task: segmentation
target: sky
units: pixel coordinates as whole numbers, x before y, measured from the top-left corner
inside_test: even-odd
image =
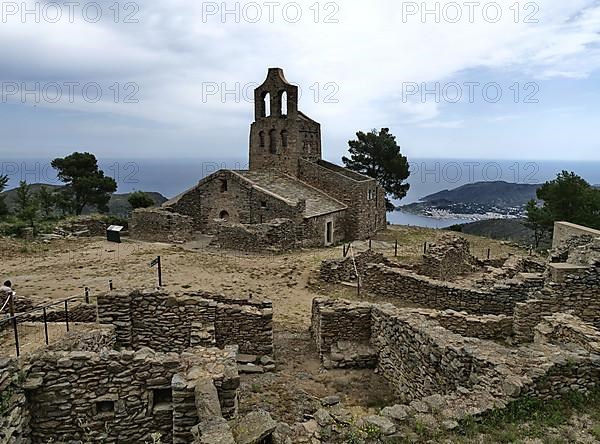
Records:
[[[265,2],[193,2],[178,0],[157,0],[142,3],[107,1],[89,2],[2,2],[0,8],[0,93],[0,158],[50,158],[85,150],[110,159],[237,158],[246,156],[250,123],[253,119],[252,89],[263,81],[269,67],[282,67],[288,80],[301,88],[300,109],[323,125],[324,158],[338,162],[356,132],[389,126],[407,156],[422,158],[462,158],[600,161],[600,138],[596,135],[600,116],[600,2],[591,0],[562,0],[478,2],[401,2],[397,0]]]

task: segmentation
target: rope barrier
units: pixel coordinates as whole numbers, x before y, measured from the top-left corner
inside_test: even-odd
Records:
[[[351,255],[354,268],[357,279],[357,293],[360,294],[360,278],[356,264],[355,259],[354,252],[352,247],[352,243],[350,243],[349,248],[350,253]]]
[[[9,302],[12,296],[13,295],[9,295],[7,299],[3,305],[1,309],[0,307],[0,312],[4,311],[5,308]]]

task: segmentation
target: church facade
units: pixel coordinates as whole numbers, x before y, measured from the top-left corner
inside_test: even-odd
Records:
[[[160,210],[185,216],[196,233],[217,234],[231,225],[258,226],[284,220],[294,228],[287,234],[295,237],[294,244],[300,246],[325,246],[352,240],[365,239],[386,227],[385,193],[375,180],[322,159],[321,125],[298,110],[298,87],[289,83],[280,68],[271,68],[264,83],[255,90],[255,119],[250,130],[248,170],[220,170],[202,179],[197,185],[164,204]]]

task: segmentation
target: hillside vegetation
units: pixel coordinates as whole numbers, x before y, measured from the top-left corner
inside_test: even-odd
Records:
[[[129,196],[133,193],[125,193],[123,194],[113,193],[108,204],[109,210],[108,214],[123,217],[129,215],[132,210],[131,206],[128,201]],[[14,212],[17,204],[17,189],[15,188],[1,193],[2,196],[5,196],[5,201],[10,212]],[[41,187],[46,187],[49,191],[54,192],[63,188],[65,186],[57,185],[36,183],[30,185],[30,187],[32,194],[37,194]],[[168,198],[157,192],[145,192],[154,202],[155,206],[159,206],[166,202]],[[86,207],[82,214],[90,214],[97,211],[94,208]]]

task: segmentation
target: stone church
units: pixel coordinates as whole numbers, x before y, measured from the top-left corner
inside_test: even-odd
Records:
[[[298,87],[288,83],[281,68],[270,68],[265,82],[254,91],[255,119],[250,128],[249,170],[220,170],[204,178],[194,187],[165,203],[159,211],[172,213],[170,225],[178,219],[191,225],[194,232],[221,235],[224,243],[235,242],[239,246],[246,241],[239,237],[266,237],[256,242],[286,242],[295,246],[326,246],[341,242],[368,238],[386,226],[385,192],[374,179],[322,160],[321,125],[298,110]],[[135,212],[133,220],[134,225],[145,225],[142,217],[151,218],[150,213]]]

